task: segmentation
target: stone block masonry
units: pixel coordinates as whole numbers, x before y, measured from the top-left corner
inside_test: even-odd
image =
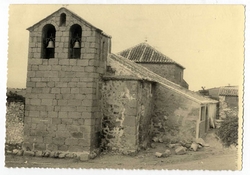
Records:
[[[151,115],[153,111],[152,100],[151,83],[138,80],[121,79],[117,78],[116,80],[106,80],[103,87],[102,101],[103,105],[102,134],[103,132],[102,148],[122,153],[126,153],[130,151],[137,151],[140,147],[143,142],[150,143],[151,138],[150,129]]]
[[[110,38],[95,28],[67,10],[62,8],[30,28],[28,69],[27,78],[25,117],[24,126],[24,132],[25,136],[22,149],[35,151],[84,152],[89,153],[97,147],[99,137],[101,120],[100,95],[101,94],[100,87],[102,86],[101,75],[103,75],[106,68],[107,55],[109,51]],[[77,59],[70,59],[69,49],[71,27],[76,24],[82,28],[81,48],[80,57]],[[55,26],[54,56],[49,59],[43,59],[43,51],[44,47],[41,39],[50,29],[44,32],[44,26],[49,25]],[[60,17],[61,13],[66,15],[66,21],[62,26]],[[101,45],[105,42],[105,46]]]

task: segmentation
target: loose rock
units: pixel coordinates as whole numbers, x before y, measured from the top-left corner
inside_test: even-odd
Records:
[[[24,151],[23,155],[26,156],[34,156],[35,155],[33,151]]]
[[[81,161],[85,161],[89,160],[89,154],[85,154],[87,153],[83,154],[80,154],[79,157],[80,162]]]
[[[66,154],[67,153],[59,153],[58,158],[65,158]]]
[[[175,153],[178,155],[181,155],[186,154],[186,148],[182,146],[179,147],[175,149]]]
[[[65,156],[65,158],[74,158],[75,157],[74,153],[67,153]]]
[[[43,157],[43,152],[41,151],[37,151],[35,155],[38,157]]]
[[[19,156],[22,156],[23,154],[23,150],[19,150],[17,154],[15,155]]]
[[[171,155],[171,151],[168,149],[166,150],[165,151],[162,155],[162,157],[169,157]]]
[[[44,153],[44,157],[49,157],[50,156],[50,152],[49,151],[45,151]]]
[[[156,144],[155,143],[151,143],[151,148],[156,148]]]
[[[11,152],[15,155],[20,151],[17,149],[15,149]]]
[[[190,148],[194,151],[197,151],[199,145],[196,143],[194,142],[192,143]]]
[[[156,137],[152,137],[154,138],[152,139],[154,142],[158,142],[160,140]]]
[[[157,153],[156,151],[155,156],[159,158],[162,157],[162,153],[158,152]]]
[[[196,141],[196,143],[200,144],[200,145],[205,147],[210,145],[206,143],[202,138],[198,138]]]

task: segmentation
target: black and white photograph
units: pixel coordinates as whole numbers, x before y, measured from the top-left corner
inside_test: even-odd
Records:
[[[10,4],[8,12],[8,47],[5,95],[6,99],[4,103],[6,111],[4,118],[5,132],[3,160],[5,168],[27,168],[100,169],[133,170],[202,170],[219,171],[223,170],[242,171],[244,110],[244,97],[245,21],[246,6],[242,4],[49,4]]]

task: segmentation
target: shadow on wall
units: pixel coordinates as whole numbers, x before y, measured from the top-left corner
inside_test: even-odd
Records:
[[[194,102],[179,94],[174,92],[159,84],[157,84],[155,92],[154,103],[155,108],[154,111],[154,116],[152,122],[154,127],[153,132],[154,136],[160,138],[165,142],[175,143],[179,141],[192,141],[196,136],[196,125],[199,118],[199,114],[200,106],[199,104]]]

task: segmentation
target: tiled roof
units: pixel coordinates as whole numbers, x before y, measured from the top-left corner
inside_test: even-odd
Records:
[[[108,59],[108,64],[113,65],[119,63],[119,66],[116,66],[119,68],[118,73],[117,75],[121,75],[124,74],[128,75],[131,74],[131,76],[138,77],[138,78],[159,83],[164,86],[174,91],[179,94],[181,94],[194,101],[201,104],[208,103],[217,103],[218,101],[210,99],[211,98],[204,97],[194,92],[182,87],[181,86],[170,81],[162,77],[157,74],[138,64],[135,64],[134,62],[127,59],[119,55],[113,54],[109,54]],[[120,73],[120,68],[125,73]]]
[[[135,62],[146,63],[160,63],[171,64],[175,64],[183,68],[184,68],[183,66],[177,63],[165,55],[155,49],[155,48],[144,42],[145,43],[141,43],[133,47],[127,49],[118,53],[117,54],[129,59],[130,60]]]
[[[226,87],[221,87],[219,91],[219,96],[238,96],[238,86],[224,86]]]

